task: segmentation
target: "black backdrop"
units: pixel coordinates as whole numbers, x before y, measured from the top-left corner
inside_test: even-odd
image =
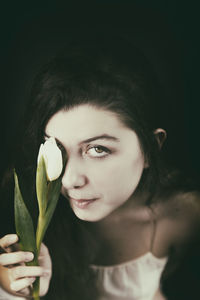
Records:
[[[88,35],[97,35],[101,32],[112,33],[121,32],[140,47],[152,63],[162,83],[165,87],[169,103],[163,106],[163,128],[166,124],[168,131],[168,139],[171,144],[169,151],[172,156],[188,165],[198,173],[200,169],[199,142],[199,56],[199,36],[200,22],[198,14],[198,1],[158,0],[128,1],[124,0],[91,1],[25,1],[12,1],[1,4],[1,73],[2,77],[1,98],[1,139],[2,143],[1,170],[6,163],[9,151],[16,136],[16,125],[24,110],[27,99],[27,93],[31,80],[42,60],[47,57],[73,38],[80,39]],[[167,118],[168,111],[172,114],[172,118]]]
[[[41,62],[66,43],[72,39],[81,39],[88,35],[97,35],[101,32],[114,33],[121,32],[140,47],[152,63],[161,82],[165,87],[168,98],[168,104],[163,106],[163,127],[167,126],[170,155],[183,164],[187,164],[200,175],[200,165],[199,114],[200,108],[199,101],[200,97],[199,84],[200,23],[198,1],[158,0],[119,1],[115,0],[99,1],[56,1],[51,0],[35,1],[17,1],[11,0],[1,5],[0,27],[1,31],[0,63],[1,85],[0,93],[1,97],[0,127],[1,137],[1,147],[0,166],[1,172],[6,165],[9,157],[9,151],[16,138],[16,126],[24,110],[26,104],[28,91],[31,81]],[[179,269],[179,284],[172,278],[168,285],[168,290],[183,289],[185,276],[187,289],[190,295],[182,295],[180,299],[193,299],[191,292],[195,293],[193,284],[195,279],[190,269],[199,271],[199,247],[194,247],[196,255],[192,254],[193,259],[186,260],[186,271]],[[196,286],[198,290],[199,280],[198,274]],[[188,284],[190,276],[191,287]],[[168,111],[172,117],[168,118]],[[169,150],[166,143],[165,149]]]

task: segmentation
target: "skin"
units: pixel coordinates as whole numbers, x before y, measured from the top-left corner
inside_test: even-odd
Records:
[[[151,222],[152,213],[145,203],[147,193],[135,193],[144,168],[148,168],[148,164],[145,160],[138,137],[134,131],[126,127],[114,113],[87,105],[81,105],[67,111],[62,110],[55,114],[48,122],[45,130],[46,138],[55,137],[58,144],[67,155],[67,164],[62,180],[62,193],[66,198],[75,214],[86,226],[91,235],[92,245],[98,249],[94,263],[104,265],[116,264],[136,258],[149,251],[150,239],[152,232]],[[157,228],[152,253],[159,258],[168,255],[169,248],[173,245],[178,246],[188,241],[192,229],[194,231],[193,221],[198,218],[200,210],[196,203],[199,195],[186,195],[177,195],[172,199],[165,201],[160,201],[153,208],[155,218],[157,222]],[[41,290],[39,294],[43,295],[47,292],[51,276],[51,262],[47,248],[43,245],[39,267],[28,267],[23,265],[27,261],[31,261],[30,253],[16,251],[0,255],[0,284],[10,293],[20,292],[26,294],[36,276],[41,276]],[[0,239],[0,246],[8,249],[12,245],[17,245],[17,235],[8,235]],[[166,137],[166,133],[163,129],[159,128],[153,132],[160,148]],[[96,199],[83,207],[75,199]],[[174,211],[180,212],[174,216]],[[18,267],[12,266],[17,263]],[[134,235],[134,239],[129,238]],[[194,219],[194,210],[196,214]]]
[[[86,104],[77,106],[69,110],[61,110],[50,119],[45,130],[46,138],[54,137],[67,156],[67,164],[62,180],[62,193],[66,198],[75,214],[84,224],[91,235],[92,245],[97,248],[97,254],[94,263],[105,265],[118,264],[138,257],[150,251],[150,242],[152,234],[152,218],[156,219],[157,227],[152,252],[156,257],[164,257],[168,255],[171,246],[179,247],[182,243],[185,243],[193,230],[192,215],[188,213],[188,206],[183,204],[183,195],[175,194],[174,198],[164,201],[157,199],[151,209],[144,204],[148,195],[145,191],[135,192],[140,181],[144,168],[148,168],[148,163],[145,159],[137,136],[133,129],[127,128],[115,113]],[[160,149],[166,137],[166,132],[161,128],[156,128],[153,133]],[[97,199],[84,207],[80,207],[75,199]],[[179,211],[179,215],[174,215],[175,210]],[[93,139],[100,136],[104,136],[104,138]],[[105,136],[113,137],[107,140]],[[134,239],[129,238],[134,235]]]
[[[149,237],[151,233],[151,216],[150,211],[145,204],[147,194],[140,192],[140,195],[134,193],[141,178],[143,170],[148,167],[148,162],[146,162],[136,133],[131,129],[126,127],[115,113],[88,105],[81,105],[69,110],[62,110],[55,114],[49,121],[46,127],[45,132],[46,138],[54,137],[59,145],[67,155],[67,165],[62,180],[62,194],[65,196],[76,216],[85,223],[91,235],[93,242],[92,246],[98,248],[98,256],[94,263],[105,264],[113,264],[125,261],[141,255],[149,250]],[[156,139],[161,147],[166,135],[163,129],[159,128],[154,131]],[[77,206],[76,199],[98,199],[83,207]],[[137,236],[141,243],[136,243],[136,239],[129,239],[130,236]],[[160,256],[165,256],[167,247],[164,252],[159,253]],[[96,139],[98,136],[105,137]],[[113,137],[108,139],[105,136]],[[113,253],[113,248],[117,250]],[[107,254],[105,257],[105,248]]]
[[[124,125],[114,113],[100,109],[87,105],[81,105],[68,111],[60,111],[51,118],[46,127],[46,136],[55,138],[64,149],[67,154],[68,159],[67,164],[62,180],[62,194],[68,199],[75,214],[81,220],[93,222],[99,221],[110,215],[124,204],[133,194],[140,180],[145,165],[145,161],[136,132],[124,126]],[[79,207],[73,199],[98,199],[85,207]]]
[[[39,266],[25,266],[25,263],[33,260],[33,253],[29,252],[19,251],[13,251],[13,247],[18,249],[18,238],[16,234],[8,234],[0,239],[0,245],[7,253],[0,254],[0,282],[5,291],[14,295],[25,295],[23,296],[29,295],[30,292],[28,288],[35,281],[36,277],[40,277],[41,281],[40,288],[40,296],[43,296],[47,293],[52,273],[51,268],[51,260],[46,245],[42,244],[40,253],[39,258]]]

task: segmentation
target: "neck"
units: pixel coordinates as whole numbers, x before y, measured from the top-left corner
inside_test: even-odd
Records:
[[[86,226],[87,230],[93,234],[109,234],[112,230],[112,234],[120,229],[124,227],[126,228],[133,225],[134,223],[138,223],[149,222],[150,218],[150,210],[146,203],[149,196],[148,192],[144,192],[133,196],[128,199],[125,203],[103,219],[97,222],[90,222],[80,221],[84,222],[84,226]]]

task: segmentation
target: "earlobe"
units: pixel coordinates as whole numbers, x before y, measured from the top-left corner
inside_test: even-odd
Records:
[[[161,149],[163,145],[165,140],[166,140],[167,136],[167,134],[165,130],[161,128],[158,128],[154,130],[153,133],[154,137],[155,137],[158,144],[159,149]],[[144,165],[144,169],[147,169],[149,166],[148,158],[146,157],[145,156]]]
[[[161,149],[163,145],[165,140],[166,140],[167,136],[167,134],[165,130],[161,128],[158,128],[154,130],[153,133],[158,143],[159,149]]]
[[[147,169],[149,166],[149,164],[147,160],[145,160],[144,165],[144,169]]]

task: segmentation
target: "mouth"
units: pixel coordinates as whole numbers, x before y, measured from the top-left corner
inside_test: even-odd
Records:
[[[70,198],[71,202],[78,208],[84,209],[85,208],[91,204],[99,198],[89,199],[78,199]]]

